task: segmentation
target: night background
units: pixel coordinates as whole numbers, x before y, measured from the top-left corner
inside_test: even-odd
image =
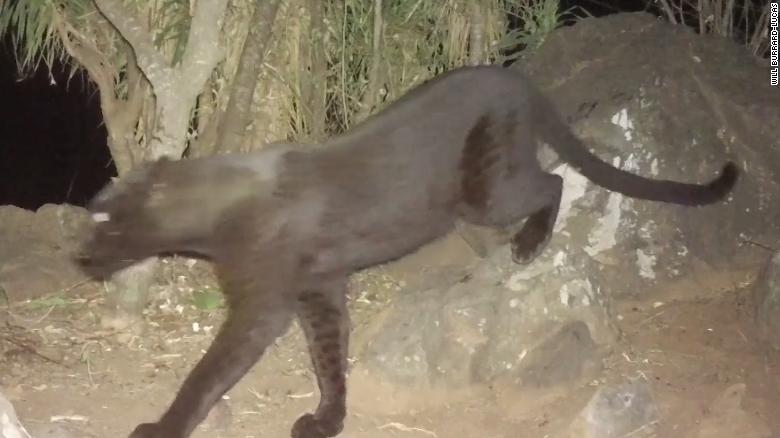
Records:
[[[68,71],[60,66],[50,73],[43,67],[27,78],[19,79],[11,42],[7,38],[0,48],[0,157],[0,204],[11,204],[28,209],[35,209],[46,203],[68,203],[82,205],[115,173],[108,150],[105,146],[106,132],[101,123],[102,119],[96,87],[86,81],[87,75],[81,71],[68,81]]]

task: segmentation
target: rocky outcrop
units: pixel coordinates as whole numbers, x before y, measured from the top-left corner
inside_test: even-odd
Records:
[[[86,210],[76,206],[46,204],[34,212],[11,206],[0,206],[0,286],[7,300],[12,302],[30,299],[54,293],[67,291],[83,282],[86,278],[71,261],[71,255],[77,243],[77,237],[80,228],[88,218]]]

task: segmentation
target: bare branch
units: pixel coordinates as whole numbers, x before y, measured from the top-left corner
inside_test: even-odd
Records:
[[[308,122],[308,132],[315,141],[321,141],[325,135],[326,129],[326,95],[328,66],[325,42],[327,32],[326,19],[326,3],[320,0],[309,0],[308,5],[310,20],[309,31],[310,41],[308,45],[308,60],[310,67],[310,77],[305,86],[302,107],[309,107]]]
[[[672,9],[671,5],[669,4],[669,0],[659,0],[660,6],[661,4],[660,8],[664,13],[665,14],[667,19],[672,23],[677,24],[677,20],[674,12]]]
[[[483,52],[484,48],[485,19],[483,12],[483,6],[480,0],[471,0],[470,5],[470,21],[471,23],[469,35],[469,65],[475,66],[482,63],[484,56]]]
[[[104,115],[108,116],[115,111],[116,105],[116,99],[114,93],[114,89],[115,77],[113,77],[106,67],[106,61],[98,51],[89,46],[86,39],[75,31],[72,27],[57,16],[55,23],[56,29],[68,54],[79,62],[87,71],[90,77],[97,85],[100,93],[101,107]]]
[[[155,88],[166,83],[166,79],[171,75],[171,68],[163,55],[154,46],[151,33],[137,16],[123,6],[119,0],[94,0],[97,8],[128,42],[135,51],[137,61],[140,68]]]
[[[368,82],[358,119],[361,120],[366,118],[379,100],[378,98],[380,82],[380,67],[383,59],[382,52],[383,30],[384,25],[383,14],[383,4],[382,0],[374,0],[373,35],[372,47],[371,64],[368,75]]]
[[[769,10],[770,6],[768,3],[762,11],[761,15],[756,22],[752,35],[750,36],[748,46],[753,54],[761,56],[768,50],[769,38],[768,32],[765,31],[769,28]]]
[[[131,157],[131,165],[135,164],[140,157],[135,153],[136,151],[129,146],[134,143],[133,139],[138,122],[142,112],[144,97],[146,93],[148,84],[142,75],[137,63],[134,52],[128,43],[124,43],[124,51],[127,62],[126,67],[127,95],[123,103],[121,113],[117,115],[115,123],[124,135],[128,136],[124,142],[128,148],[128,153]]]
[[[206,83],[214,68],[224,55],[224,51],[221,44],[221,29],[227,2],[227,0],[196,0],[188,39],[181,64],[180,71],[188,73],[187,83],[190,94],[197,95]]]

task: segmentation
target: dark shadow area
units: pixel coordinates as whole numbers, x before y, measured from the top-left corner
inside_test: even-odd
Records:
[[[6,40],[0,46],[0,205],[11,204],[28,209],[35,209],[46,203],[67,203],[82,205],[92,197],[116,172],[106,146],[106,132],[104,128],[96,88],[86,81],[84,74],[78,74],[68,81],[68,71],[62,66],[56,66],[51,73],[44,67],[23,80],[18,77],[11,43]]]

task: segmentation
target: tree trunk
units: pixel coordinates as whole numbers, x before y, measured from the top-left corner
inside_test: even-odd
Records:
[[[263,64],[267,47],[279,7],[280,0],[257,0],[250,25],[251,29],[246,38],[232,86],[229,101],[217,127],[216,142],[197,142],[198,151],[194,151],[197,156],[210,155],[217,152],[232,152],[240,150],[247,133],[247,128],[251,121],[251,106],[258,80],[259,71]]]

